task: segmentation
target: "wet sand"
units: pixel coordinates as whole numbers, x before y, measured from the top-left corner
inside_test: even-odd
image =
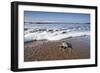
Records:
[[[89,36],[81,36],[83,37],[79,37],[69,38],[57,41],[49,41],[45,40],[37,41],[33,41],[25,43],[24,44],[24,60],[25,62],[38,61],[57,60],[63,60],[78,59],[85,59],[90,58],[90,40]],[[67,49],[61,48],[62,41],[70,42],[72,45],[72,49],[68,48]]]

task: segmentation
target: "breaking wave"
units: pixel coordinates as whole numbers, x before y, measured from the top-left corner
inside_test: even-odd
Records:
[[[36,40],[47,40],[51,41],[56,40],[60,40],[65,38],[74,37],[88,35],[90,35],[90,32],[88,31],[80,30],[81,28],[76,29],[78,30],[74,29],[63,29],[55,30],[51,29],[53,30],[41,29],[29,29],[24,32],[24,42]]]

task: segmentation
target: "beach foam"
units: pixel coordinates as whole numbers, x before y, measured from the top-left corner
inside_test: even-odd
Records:
[[[51,31],[40,31],[30,32],[28,29],[28,33],[26,30],[27,34],[24,35],[24,40],[25,42],[35,40],[47,40],[51,41],[56,40],[60,40],[65,38],[74,37],[86,35],[90,35],[89,31],[74,31],[64,30],[49,32]]]

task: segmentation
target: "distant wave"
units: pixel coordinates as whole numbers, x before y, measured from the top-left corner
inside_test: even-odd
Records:
[[[26,31],[25,30],[24,37],[24,42],[26,42],[34,40],[47,40],[51,41],[56,40],[60,40],[65,38],[74,37],[86,35],[90,35],[89,31],[73,31],[68,29],[64,30],[66,29],[60,30],[49,30],[43,29],[35,30],[31,29]]]

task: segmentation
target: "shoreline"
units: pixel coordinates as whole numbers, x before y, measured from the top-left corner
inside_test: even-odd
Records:
[[[25,43],[24,44],[24,60],[25,62],[34,61],[46,61],[50,60],[48,61],[53,60],[63,60],[78,59],[85,59],[90,58],[90,36],[82,36],[80,37],[75,37],[67,38],[62,40],[56,41],[51,41],[43,40],[37,41],[33,41]],[[66,41],[71,43],[73,48],[74,49],[65,49],[61,48],[62,41]]]

